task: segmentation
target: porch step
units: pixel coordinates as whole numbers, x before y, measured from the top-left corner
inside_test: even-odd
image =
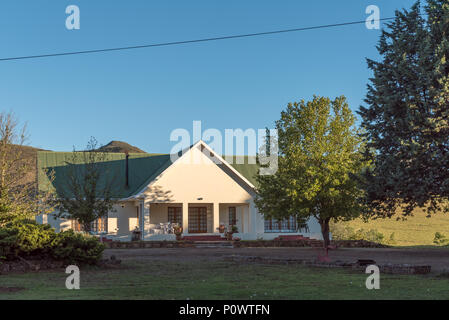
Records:
[[[183,236],[183,240],[196,241],[210,241],[208,242],[215,241],[223,241],[226,239],[219,235],[200,235],[198,236]]]
[[[232,242],[228,241],[194,241],[195,247],[198,248],[233,248]]]
[[[306,240],[310,240],[310,238],[309,237],[305,237],[301,235],[281,235],[277,237],[273,240],[284,240],[289,241]]]

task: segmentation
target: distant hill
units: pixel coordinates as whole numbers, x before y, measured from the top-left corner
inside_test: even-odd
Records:
[[[126,153],[124,152],[133,153],[146,153],[146,152],[140,149],[125,142],[119,141],[111,141],[106,145],[96,150],[103,152],[120,153]]]
[[[27,173],[23,178],[23,182],[27,183],[36,181],[36,172],[37,152],[40,151],[47,151],[42,149],[36,148],[30,146],[14,145],[12,150],[16,152],[21,152],[21,157],[27,160],[28,165],[29,163],[30,169]]]
[[[30,165],[30,169],[25,176],[23,181],[27,183],[36,181],[36,173],[37,151],[50,151],[29,146],[25,146],[15,145],[14,148],[22,153],[22,157],[28,160]],[[123,153],[127,152],[130,153],[146,153],[140,149],[125,142],[119,141],[112,141],[104,146],[98,149],[98,151],[106,152]]]

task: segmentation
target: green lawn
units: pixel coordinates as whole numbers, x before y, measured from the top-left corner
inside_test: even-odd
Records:
[[[425,276],[405,276],[381,275],[381,290],[368,290],[364,287],[367,275],[347,270],[315,268],[281,265],[260,265],[238,264],[230,262],[171,262],[159,261],[148,263],[136,260],[129,260],[118,269],[105,270],[94,268],[81,269],[81,290],[66,290],[65,285],[66,274],[62,271],[58,272],[46,272],[10,275],[0,275],[0,287],[22,287],[26,289],[13,293],[0,292],[0,299],[183,299],[338,299],[449,299],[449,277]]]
[[[441,213],[436,214],[430,218],[426,218],[426,214],[421,210],[416,210],[413,217],[409,217],[406,221],[397,221],[395,217],[391,219],[382,219],[372,220],[366,223],[359,219],[342,223],[355,229],[359,229],[363,228],[365,230],[374,229],[383,234],[388,240],[390,236],[394,232],[395,246],[428,246],[433,245],[434,236],[437,231],[449,238],[449,214]]]

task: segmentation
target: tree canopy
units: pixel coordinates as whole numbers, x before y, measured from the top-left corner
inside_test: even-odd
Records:
[[[105,163],[107,153],[98,151],[97,148],[97,141],[92,137],[88,143],[86,150],[79,152],[74,151],[71,156],[70,160],[66,162],[66,169],[63,179],[65,182],[64,186],[60,188],[52,203],[58,210],[56,216],[69,219],[73,219],[79,222],[83,226],[83,231],[87,232],[91,231],[91,223],[100,218],[107,217],[108,212],[113,210],[113,207],[116,202],[115,195],[114,177],[108,174],[108,168]]]
[[[26,148],[25,144],[28,137],[26,126],[20,126],[20,123],[12,112],[1,112],[0,115],[0,226],[5,224],[14,220],[33,219],[37,215],[50,212],[52,207],[48,206],[47,201],[51,194],[48,192],[38,192],[35,179],[29,177],[34,175],[30,173],[36,160],[32,155],[26,153]]]
[[[362,125],[366,132],[367,146],[366,159],[372,160],[374,165],[365,174],[365,186],[367,193],[367,200],[374,216],[391,217],[400,209],[404,216],[410,215],[415,207],[426,207],[429,213],[446,207],[449,195],[449,33],[449,2],[442,0],[429,0],[423,9],[418,1],[410,10],[397,11],[395,19],[382,33],[377,48],[382,61],[368,60],[368,66],[373,72],[365,101],[367,105],[361,107],[359,113],[362,118]]]
[[[362,159],[361,150],[363,143],[354,125],[355,119],[343,95],[332,101],[328,98],[314,96],[313,100],[307,102],[303,101],[288,104],[287,109],[281,113],[281,118],[277,121],[279,157],[277,172],[272,175],[258,176],[258,195],[255,202],[260,212],[269,217],[284,219],[294,215],[301,222],[315,216],[321,226],[326,247],[329,242],[329,223],[332,219],[336,221],[350,219],[358,216],[362,211],[362,200],[363,192],[360,188],[356,178],[367,164]]]

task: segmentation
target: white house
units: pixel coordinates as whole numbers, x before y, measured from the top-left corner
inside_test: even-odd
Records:
[[[272,239],[282,234],[299,235],[322,240],[319,223],[311,218],[305,226],[297,226],[294,218],[280,222],[269,219],[265,220],[254,205],[255,188],[254,183],[258,168],[256,164],[230,164],[217,154],[203,141],[199,141],[188,149],[176,161],[172,161],[169,154],[108,154],[108,165],[115,174],[114,180],[118,187],[120,195],[118,203],[106,218],[97,220],[93,226],[94,230],[115,239],[125,241],[131,239],[132,230],[139,229],[143,240],[173,240],[175,236],[164,231],[164,225],[169,222],[178,223],[183,227],[184,235],[190,236],[199,235],[219,235],[219,225],[236,225],[238,229],[236,236],[243,240]],[[53,188],[57,190],[62,184],[64,165],[71,153],[57,152],[38,152],[38,184],[41,189]],[[38,222],[51,224],[57,231],[80,227],[75,221],[54,218],[52,214],[38,217]],[[54,181],[50,180],[45,172],[54,171]]]

